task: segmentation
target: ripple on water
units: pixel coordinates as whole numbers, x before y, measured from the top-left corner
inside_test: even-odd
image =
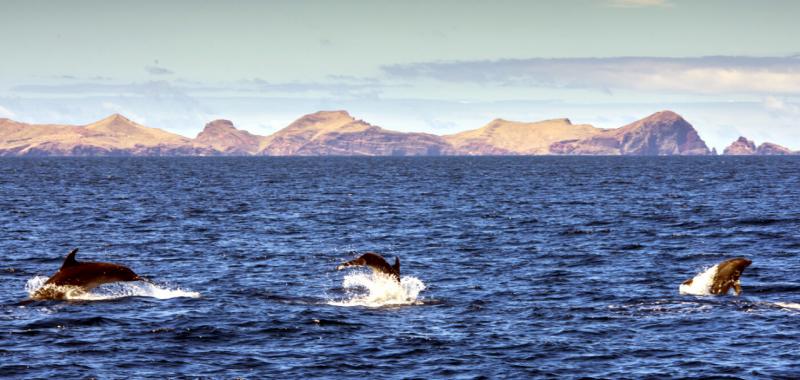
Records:
[[[0,300],[0,375],[21,378],[169,378],[173,377],[254,378],[391,378],[619,378],[686,377],[795,378],[800,371],[795,331],[800,313],[797,257],[800,252],[799,157],[649,157],[209,158],[0,159]],[[73,246],[91,254],[92,260],[120,263],[157,282],[106,285],[70,300],[35,302],[22,307],[17,304],[45,281]],[[697,280],[698,289],[682,293],[681,282],[702,274],[719,261],[738,255],[754,260],[742,276],[743,296],[706,296],[704,280]],[[333,268],[352,252],[374,251],[402,259],[404,275],[400,284],[359,271],[338,272]]]

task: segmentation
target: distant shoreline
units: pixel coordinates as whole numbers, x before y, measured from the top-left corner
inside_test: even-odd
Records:
[[[119,114],[114,114],[96,122],[85,125],[28,124],[0,118],[0,156],[240,156],[580,156],[697,156],[718,155],[716,149],[709,148],[692,125],[677,113],[667,110],[658,112],[619,128],[603,129],[586,124],[574,124],[567,118],[528,122],[521,122],[496,119],[482,127],[449,135],[439,135],[388,130],[352,117],[346,110],[316,112],[303,116],[284,128],[268,136],[255,135],[236,128],[231,121],[220,119],[207,123],[202,132],[192,139],[159,129],[141,125]],[[744,137],[739,138],[723,150],[723,155],[800,155],[778,144],[767,142],[758,145]]]

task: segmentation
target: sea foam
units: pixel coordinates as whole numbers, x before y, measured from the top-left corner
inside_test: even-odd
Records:
[[[354,306],[373,307],[408,305],[417,305],[423,303],[418,298],[419,293],[426,288],[425,284],[418,278],[411,276],[402,276],[399,285],[394,277],[378,273],[355,273],[346,275],[343,280],[343,287],[347,295],[345,299],[328,301],[329,305],[350,307]]]
[[[25,287],[26,292],[32,297],[38,291],[44,287],[50,287],[54,293],[59,293],[65,300],[80,300],[87,301],[110,300],[127,297],[139,296],[140,297],[150,297],[160,299],[166,299],[182,297],[193,298],[199,298],[201,295],[197,292],[184,290],[179,288],[167,288],[156,284],[141,282],[120,282],[105,284],[90,291],[84,291],[76,287],[44,285],[48,278],[43,276],[37,276],[28,280]]]
[[[698,274],[693,278],[691,284],[681,284],[679,288],[680,294],[699,295],[711,295],[711,288],[713,284],[713,281],[718,269],[718,265],[715,265]]]

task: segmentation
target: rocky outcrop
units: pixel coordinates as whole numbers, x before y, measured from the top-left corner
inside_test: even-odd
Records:
[[[785,147],[773,143],[767,142],[763,142],[756,150],[756,155],[791,155],[796,153]]]
[[[206,124],[203,130],[197,136],[193,142],[196,147],[205,148],[209,148],[222,155],[239,156],[253,155],[258,152],[261,144],[265,137],[254,135],[246,131],[236,129],[231,121],[227,120],[219,119]]]
[[[754,155],[756,151],[756,146],[753,141],[749,140],[742,136],[741,136],[722,151],[724,155]]]
[[[322,111],[303,116],[285,128],[266,138],[261,147],[259,154],[274,156],[329,156],[333,155],[350,156],[424,156],[453,154],[453,149],[443,138],[434,135],[422,133],[402,133],[383,129],[352,117],[345,111]]]
[[[560,141],[551,145],[549,150],[553,154],[586,155],[646,155],[650,156],[673,155],[709,155],[711,152],[691,124],[675,113],[670,111],[662,111],[630,124],[616,129],[605,130],[591,137],[585,139]]]
[[[569,119],[556,119],[530,123],[509,121],[501,119],[496,119],[481,128],[442,137],[451,144],[458,154],[467,155],[541,155],[550,154],[550,146],[555,143],[566,140],[576,141],[600,134],[603,130],[586,124],[578,125],[573,125]]]
[[[0,121],[0,155],[27,156],[165,156],[190,155],[206,155],[212,153],[211,149],[204,147],[195,147],[190,139],[155,128],[146,127],[136,123],[119,114],[115,114],[96,122],[83,126],[61,125],[38,125],[15,122],[6,119]]]
[[[738,139],[725,148],[723,155],[791,155],[796,153],[780,145],[768,142],[763,143],[757,147],[753,141],[741,136]]]

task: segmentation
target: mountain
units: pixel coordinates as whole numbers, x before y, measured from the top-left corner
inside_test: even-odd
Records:
[[[243,156],[256,154],[266,137],[254,135],[246,131],[236,129],[231,121],[227,120],[219,119],[206,124],[204,128],[193,141],[195,146],[200,147],[209,147],[215,151],[223,155],[228,155]]]
[[[193,147],[190,139],[155,128],[144,127],[118,114],[115,114],[96,122],[83,126],[61,125],[39,125],[22,123],[0,118],[0,155],[57,156],[77,156],[144,155],[148,156],[197,155],[208,153],[209,149]]]
[[[756,146],[753,141],[749,140],[742,136],[739,137],[739,138],[724,149],[723,154],[726,155],[754,155],[756,151]]]
[[[709,149],[693,127],[679,115],[671,111],[662,111],[635,122],[619,128],[606,130],[585,139],[560,141],[550,145],[550,152],[554,154],[588,155],[707,155],[711,153]]]
[[[604,130],[588,125],[573,125],[569,119],[558,119],[527,123],[496,119],[483,127],[442,137],[456,149],[458,154],[469,155],[539,155],[550,154],[550,146],[557,142],[567,140],[582,140],[599,134]]]
[[[757,148],[756,153],[758,155],[790,155],[797,154],[797,152],[793,152],[789,149],[780,145],[768,142],[764,142]]]
[[[724,149],[723,155],[790,155],[795,154],[790,150],[782,146],[773,143],[765,142],[757,147],[753,141],[741,136],[740,137]]]
[[[421,133],[406,133],[388,130],[354,118],[345,111],[320,111],[302,117],[270,136],[259,136],[236,128],[231,121],[222,119],[208,122],[196,138],[192,139],[155,128],[146,127],[117,114],[87,125],[30,124],[0,118],[0,156],[208,156],[215,155],[322,156],[338,155],[347,156],[511,155],[713,155],[691,124],[674,112],[662,111],[620,128],[602,129],[584,124],[574,125],[567,119],[556,119],[537,122],[519,122],[496,119],[481,128],[444,136]],[[757,147],[751,140],[741,137],[724,150],[725,155],[778,155],[799,154],[779,145],[766,142]]]
[[[405,133],[387,130],[353,118],[345,111],[322,111],[306,115],[295,121],[285,128],[268,137],[262,142],[259,153],[263,155],[278,156],[296,155],[301,156],[328,156],[332,155],[353,156],[415,156],[452,154],[452,148],[445,140],[438,136],[422,133]]]

